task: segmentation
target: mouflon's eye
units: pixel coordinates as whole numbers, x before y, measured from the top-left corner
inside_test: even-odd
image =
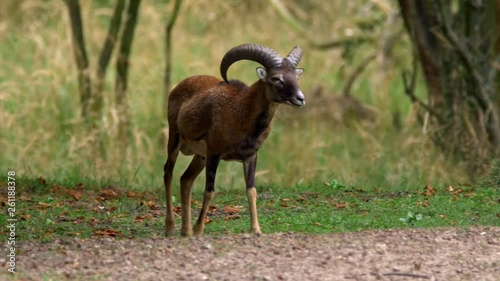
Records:
[[[277,82],[281,80],[277,77],[271,77],[271,81],[273,82]]]

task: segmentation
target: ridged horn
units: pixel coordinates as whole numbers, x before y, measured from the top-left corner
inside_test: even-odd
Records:
[[[259,63],[263,66],[268,69],[276,68],[280,66],[283,59],[278,53],[271,49],[267,47],[257,44],[243,44],[233,48],[226,53],[223,58],[221,62],[220,69],[222,78],[227,82],[227,71],[232,64],[240,60],[249,60],[254,61]]]
[[[297,67],[302,57],[303,53],[302,49],[300,47],[296,46],[290,51],[286,58],[287,59],[291,62],[294,67]]]

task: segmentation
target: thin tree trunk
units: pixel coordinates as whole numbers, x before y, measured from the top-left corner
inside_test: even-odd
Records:
[[[171,89],[172,60],[172,39],[172,34],[180,8],[182,4],[182,0],[175,0],[174,6],[171,17],[167,23],[165,29],[165,44],[164,48],[165,56],[165,69],[164,84],[163,107],[163,115],[166,121],[168,110],[168,99]],[[160,146],[165,147],[166,143],[166,135],[162,133],[159,137],[159,142]]]
[[[109,26],[107,35],[101,51],[97,67],[96,73],[96,77],[94,94],[93,111],[98,112],[100,116],[102,109],[103,93],[105,74],[108,65],[113,51],[117,41],[117,37],[120,29],[122,18],[123,11],[125,7],[125,0],[118,0],[113,13]]]
[[[493,31],[494,29],[494,34],[496,34],[496,38],[494,46],[494,57],[496,64],[496,70],[497,72],[495,80],[496,89],[497,89],[495,93],[493,98],[494,98],[497,108],[500,108],[500,53],[500,0],[496,0],[495,3],[495,26],[492,26]]]
[[[89,69],[89,64],[86,50],[81,15],[81,8],[78,0],[66,0],[65,2],[67,6],[71,23],[73,51],[78,70],[78,74],[80,98],[82,109],[81,113],[83,118],[88,122],[91,117],[91,102],[92,98],[91,79]]]
[[[123,33],[121,39],[117,62],[116,66],[117,74],[115,94],[117,111],[118,111],[118,136],[122,144],[126,145],[128,141],[128,134],[130,125],[130,121],[128,113],[128,108],[126,96],[128,77],[128,73],[129,57],[135,29],[140,2],[140,0],[130,0],[130,2],[127,11],[127,16]]]
[[[443,107],[444,101],[443,97],[444,91],[441,81],[441,75],[439,67],[439,62],[436,58],[437,54],[436,45],[436,39],[431,30],[436,24],[436,20],[426,13],[429,9],[428,1],[400,0],[399,1],[405,24],[410,34],[419,57],[428,89],[430,105],[438,109]]]
[[[183,0],[176,0],[174,6],[172,14],[166,26],[165,31],[165,55],[166,63],[165,67],[164,88],[164,101],[163,103],[164,115],[166,118],[167,114],[168,98],[171,88],[171,83],[172,61],[172,51],[171,42],[172,32]]]

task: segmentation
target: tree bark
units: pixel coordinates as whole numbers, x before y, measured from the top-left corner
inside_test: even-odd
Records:
[[[73,51],[78,71],[78,75],[80,98],[82,109],[81,114],[83,119],[88,120],[91,116],[91,101],[92,97],[91,80],[89,69],[89,63],[85,46],[85,42],[83,29],[81,15],[81,8],[78,0],[66,0],[65,2],[68,8],[71,25]]]
[[[172,14],[166,26],[165,31],[165,55],[166,63],[165,67],[164,86],[163,110],[164,114],[165,119],[167,115],[168,97],[171,90],[171,83],[172,61],[172,52],[171,41],[172,33],[180,8],[182,4],[182,0],[176,0],[174,6]]]
[[[430,105],[438,109],[442,108],[444,103],[443,94],[443,88],[441,75],[437,58],[436,41],[435,35],[431,32],[436,25],[436,19],[427,12],[432,9],[427,1],[399,0],[401,10],[406,27],[412,40],[420,60],[429,94],[429,99]]]
[[[100,115],[102,110],[103,92],[104,86],[105,72],[109,63],[112,53],[117,42],[117,39],[121,24],[123,11],[125,7],[125,0],[118,0],[116,5],[109,25],[108,32],[99,57],[96,73],[96,77],[94,94],[93,111],[98,113]]]
[[[125,23],[125,25],[121,39],[120,44],[116,66],[117,73],[115,93],[115,98],[118,116],[118,135],[120,142],[125,146],[128,142],[128,135],[130,124],[126,95],[128,83],[128,73],[129,59],[135,28],[137,21],[137,16],[140,4],[140,0],[130,0],[127,11],[127,17]]]
[[[497,72],[495,83],[497,91],[495,92],[493,97],[495,101],[497,108],[500,108],[500,75],[498,74],[500,71],[500,15],[500,0],[496,0],[494,4],[495,4],[494,12],[495,24],[495,25],[491,27],[493,30],[494,34],[496,34],[496,38],[494,46],[494,58],[496,59],[495,63],[495,67]]]

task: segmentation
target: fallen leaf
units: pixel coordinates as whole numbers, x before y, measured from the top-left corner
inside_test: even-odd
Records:
[[[75,185],[78,189],[84,189],[84,184],[83,183],[79,183]]]
[[[205,224],[211,223],[213,220],[209,219],[210,218],[205,218],[204,221]]]
[[[114,237],[118,235],[121,235],[121,232],[117,230],[111,229],[105,229],[103,230],[94,230],[94,233],[98,235],[100,235]]]
[[[208,212],[213,213],[215,213],[217,211],[217,207],[212,205],[210,205],[208,209]]]
[[[174,206],[173,209],[174,213],[179,214],[181,213],[181,206]]]
[[[454,191],[454,187],[452,186],[448,186],[447,190],[450,192],[453,192]]]
[[[45,178],[41,177],[38,178],[39,183],[40,183],[45,186],[47,185],[47,182]]]
[[[72,198],[76,201],[78,201],[82,196],[83,195],[83,191],[81,190],[77,190],[69,189],[69,193]]]
[[[94,226],[98,223],[99,220],[96,218],[91,218],[88,222],[89,225],[93,227]]]
[[[140,198],[144,197],[143,194],[137,193],[138,192],[128,191],[127,193],[127,197],[132,198]]]
[[[149,208],[149,209],[154,210],[160,209],[157,205],[157,203],[153,200],[148,200],[150,201],[145,201],[141,203]]]
[[[110,187],[106,189],[102,191],[101,191],[100,195],[106,199],[114,199],[119,197],[119,194],[117,190],[113,187]]]
[[[21,192],[19,197],[19,201],[28,201],[28,202],[32,201],[31,195],[26,193],[27,192]]]
[[[44,208],[50,208],[55,206],[55,204],[51,204],[42,202],[38,202],[38,206],[43,209]]]
[[[238,219],[242,217],[238,214],[232,214],[225,217],[225,219],[226,221],[231,220]]]
[[[163,217],[163,215],[164,215],[162,210],[153,210],[153,217]]]
[[[335,203],[335,207],[338,209],[342,209],[347,207],[347,204],[344,202],[337,202],[339,203]]]
[[[234,206],[232,207],[230,206],[226,206],[223,208],[223,212],[227,214],[235,214],[240,212],[243,208],[242,206]]]
[[[291,198],[282,198],[281,200],[280,198],[281,206],[284,207],[289,207],[288,201],[289,203],[290,199]]]
[[[71,221],[73,222],[71,223],[76,224],[80,224],[85,221],[86,218],[83,216],[79,216]]]
[[[59,222],[64,222],[71,221],[71,222],[75,220],[75,218],[69,217],[62,215],[58,215],[56,220]]]
[[[466,191],[463,189],[458,189],[454,191],[449,194],[457,195],[456,194],[464,193]]]
[[[435,196],[437,193],[436,189],[429,185],[426,185],[424,189],[424,192],[422,194],[426,196]]]
[[[27,215],[22,215],[20,216],[20,220],[21,220],[25,221],[30,219],[31,217],[31,215],[29,214],[25,214]]]
[[[147,215],[138,215],[140,216],[136,216],[135,221],[136,222],[140,222],[144,221],[147,217]]]
[[[419,205],[423,207],[428,207],[429,206],[428,202],[424,202],[420,201],[415,203],[417,204],[415,205]]]
[[[474,189],[469,189],[471,190],[466,190],[466,192],[464,196],[466,197],[470,197],[474,195]]]
[[[117,206],[113,206],[107,211],[111,213],[114,212],[117,208]]]

